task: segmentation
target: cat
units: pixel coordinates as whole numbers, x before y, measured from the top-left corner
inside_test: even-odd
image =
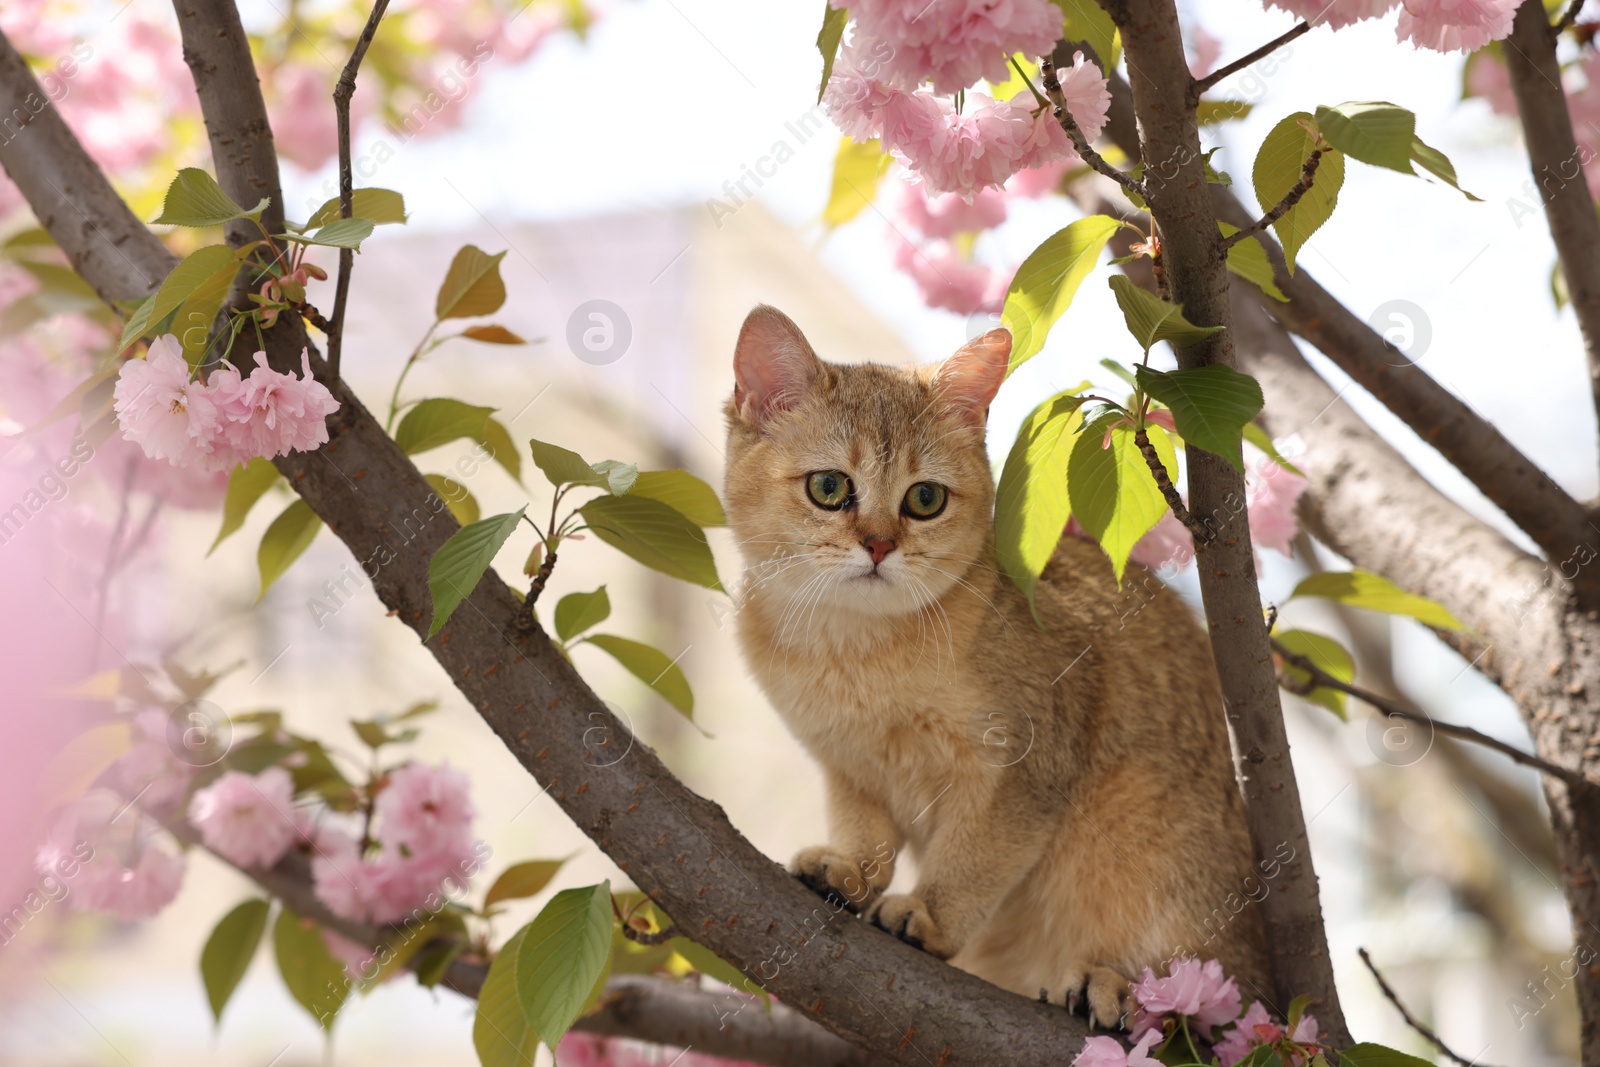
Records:
[[[1040,629],[1023,594],[998,571],[992,536],[994,483],[984,444],[987,409],[1005,376],[1012,340],[1003,328],[980,336],[939,365],[911,369],[821,362],[795,323],[774,308],[759,305],[744,322],[734,356],[735,390],[727,405],[726,509],[747,566],[735,626],[747,665],[791,731],[822,766],[830,843],[800,851],[790,870],[818,892],[836,897],[892,935],[1009,990],[1087,1012],[1092,1025],[1115,1027],[1131,1021],[1130,981],[1182,954],[1220,960],[1246,997],[1272,1003],[1260,908],[1240,903],[1256,875],[1207,638],[1180,599],[1134,564],[1125,579],[1153,589],[1131,618],[1105,555],[1093,542],[1064,536],[1037,589]],[[889,894],[896,854],[909,847],[920,875],[910,892]]]

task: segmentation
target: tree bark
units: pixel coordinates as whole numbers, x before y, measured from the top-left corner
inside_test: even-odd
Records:
[[[1339,1048],[1350,1043],[1332,973],[1314,869],[1288,743],[1254,565],[1243,475],[1223,458],[1190,445],[1187,450],[1190,511],[1219,532],[1211,545],[1198,546],[1196,563],[1227,718],[1236,740],[1247,821],[1258,860],[1286,844],[1303,860],[1285,868],[1284,881],[1262,903],[1280,1014],[1297,994],[1310,994],[1327,1042]],[[1192,323],[1226,327],[1203,342],[1177,350],[1180,368],[1235,364],[1229,314],[1229,280],[1189,97],[1191,79],[1172,0],[1101,0],[1122,33],[1139,133],[1147,199],[1160,241],[1159,256],[1175,300]]]

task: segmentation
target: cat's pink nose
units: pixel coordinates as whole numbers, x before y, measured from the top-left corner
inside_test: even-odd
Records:
[[[874,564],[879,564],[896,546],[895,540],[888,538],[871,536],[864,539],[862,543],[870,555]]]

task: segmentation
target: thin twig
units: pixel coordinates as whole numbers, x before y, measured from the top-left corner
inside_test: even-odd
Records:
[[[1376,967],[1366,949],[1361,946],[1358,953],[1386,997],[1391,1002],[1408,1025],[1453,1061],[1463,1067],[1486,1067],[1479,1062],[1462,1057],[1445,1044],[1433,1031],[1418,1021],[1408,1010]]]
[[[557,554],[547,549],[545,555],[535,574],[528,593],[516,618],[515,625],[519,631],[528,632],[534,628],[536,602],[543,591],[557,561]]]
[[[1190,99],[1197,104],[1203,93],[1227,78],[1270,54],[1279,48],[1309,31],[1311,27],[1310,22],[1302,21],[1282,35],[1233,62],[1214,71],[1205,77],[1193,80],[1190,89]],[[1574,0],[1580,5],[1584,0]]]
[[[1191,514],[1178,493],[1163,463],[1149,439],[1145,430],[1141,428],[1135,431],[1134,439],[1151,471],[1155,481],[1176,518],[1189,530],[1194,539],[1197,548],[1211,544],[1215,538],[1213,532]]]
[[[627,939],[639,944],[649,946],[657,946],[665,943],[675,938],[684,936],[683,932],[675,925],[671,924],[656,932],[651,932],[635,928],[627,922],[622,922],[621,927],[623,934]]]
[[[333,327],[317,308],[308,302],[304,302],[296,307],[305,321],[331,338]]]
[[[376,0],[366,24],[336,85],[333,96],[336,109],[340,188],[340,218],[350,218],[353,214],[353,182],[350,121],[350,105],[356,86],[357,72],[387,8],[389,0]],[[330,384],[339,380],[341,368],[342,334],[350,277],[353,266],[353,250],[343,247],[339,254],[339,267],[331,325],[331,329],[321,326],[328,339],[327,361]]]
[[[1552,27],[1552,36],[1556,37],[1575,24],[1578,17],[1587,0],[1571,0],[1561,19]]]
[[[1280,201],[1257,220],[1223,239],[1221,245],[1223,255],[1235,244],[1262,231],[1277,221],[1297,204],[1311,188],[1322,154],[1322,149],[1314,149],[1308,156],[1303,165],[1300,179],[1284,196]]]
[[[1573,786],[1592,789],[1600,787],[1581,773],[1526,752],[1472,728],[1440,721],[1422,712],[1403,707],[1377,694],[1334,677],[1320,667],[1309,657],[1293,652],[1275,637],[1271,639],[1272,649],[1288,664],[1306,673],[1307,680],[1280,677],[1280,683],[1289,690],[1304,695],[1318,688],[1337,690],[1365,702],[1390,717],[1419,723],[1448,736],[1475,743],[1502,753],[1515,762],[1537,769]]]
[[[1146,192],[1142,183],[1109,163],[1091,147],[1065,102],[1052,56],[1046,55],[1039,59],[1042,86],[1053,108],[1053,115],[1072,142],[1077,153],[1087,164],[1100,173],[1111,178],[1142,201],[1146,199]]]

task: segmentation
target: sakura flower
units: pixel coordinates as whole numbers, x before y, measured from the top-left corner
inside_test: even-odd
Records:
[[[1058,191],[1070,165],[1063,161],[1026,168],[1017,172],[1005,185],[1005,190],[1012,195],[1033,198],[1037,198],[1052,194]]]
[[[1402,41],[1410,40],[1417,48],[1427,48],[1442,52],[1470,52],[1509,35],[1519,0],[1404,0],[1397,27],[1397,38]]]
[[[1147,1033],[1138,1039],[1131,1050],[1124,1050],[1116,1039],[1105,1036],[1094,1036],[1086,1039],[1083,1049],[1072,1062],[1071,1067],[1159,1067],[1160,1062],[1149,1054],[1149,1049],[1161,1039],[1162,1033],[1158,1030]]]
[[[112,770],[114,784],[128,796],[139,795],[141,807],[154,813],[165,813],[179,804],[187,791],[193,771],[191,766],[176,758],[167,741],[169,715],[161,710],[147,709],[134,715],[133,723],[135,739],[127,752],[118,759]],[[140,455],[139,463],[150,462]],[[173,469],[169,465],[159,464],[164,469]]]
[[[1399,0],[1266,0],[1266,5],[1290,12],[1313,25],[1325,25],[1335,30],[1347,27],[1359,21],[1380,17],[1396,6]]]
[[[205,384],[191,378],[191,370],[175,337],[167,334],[153,341],[144,360],[132,359],[124,364],[113,392],[115,412],[126,437],[140,446],[151,459],[166,459],[178,465],[197,465],[210,455],[220,424],[216,405]]]
[[[254,776],[238,771],[228,772],[194,795],[188,813],[189,822],[198,830],[205,845],[224,858],[242,867],[268,868],[276,864],[299,835],[292,817],[293,783],[288,770],[275,765]]]
[[[908,87],[930,80],[937,93],[955,93],[983,79],[996,83],[1007,80],[1007,57],[1018,51],[1031,55],[1049,52],[1061,32],[1061,10],[1048,0],[1002,0],[981,4],[963,0],[852,0],[848,5],[859,39],[886,43],[893,49],[885,64],[885,81]],[[836,7],[846,7],[846,0],[829,0]]]
[[[65,869],[75,860],[78,864],[68,900],[75,909],[108,912],[129,921],[155,915],[176,897],[186,868],[185,859],[156,845],[154,823],[109,791],[93,791],[63,811],[51,828],[36,854],[35,865],[40,874],[55,872],[65,877]]]
[[[921,250],[907,242],[900,241],[895,256],[895,265],[913,278],[925,304],[967,316],[979,311],[1000,312],[1010,279],[983,265],[961,259],[947,243],[940,242]]]
[[[314,838],[311,867],[314,895],[336,915],[352,921],[370,921],[374,891],[372,875],[361,856],[359,845],[355,838],[335,828],[321,827]]]
[[[303,377],[275,371],[268,365],[264,351],[255,353],[256,368],[243,380],[230,366],[212,372],[212,395],[220,417],[223,437],[232,453],[241,459],[283,456],[291,451],[315,449],[328,441],[326,417],[340,407],[326,387],[312,377],[307,349],[302,352]]]
[[[470,838],[471,822],[475,814],[469,795],[469,783],[465,774],[445,766],[434,768],[412,762],[393,772],[376,802],[375,815],[380,825],[378,837],[385,847],[417,854],[453,848]]]
[[[1082,52],[1076,52],[1071,66],[1056,69],[1065,105],[1087,140],[1093,143],[1104,130],[1111,102],[1107,79],[1096,64],[1087,60]]]
[[[1188,44],[1191,55],[1189,64],[1192,76],[1197,79],[1204,78],[1214,70],[1217,62],[1221,55],[1222,42],[1203,28],[1195,26],[1188,35]]]
[[[1276,1043],[1284,1037],[1284,1030],[1271,1019],[1269,1012],[1259,1001],[1254,1001],[1235,1026],[1221,1036],[1214,1049],[1224,1067],[1232,1067],[1249,1056],[1253,1049],[1261,1045]],[[1318,1034],[1318,1024],[1313,1016],[1307,1014],[1302,1016],[1290,1037],[1298,1044],[1310,1044],[1315,1042]],[[1299,1067],[1305,1058],[1297,1055],[1292,1057],[1292,1067]]]
[[[1508,70],[1502,57],[1491,50],[1483,50],[1473,53],[1467,60],[1464,77],[1467,94],[1483,98],[1495,113],[1510,116],[1517,114],[1517,105],[1510,86]],[[1573,94],[1568,107],[1578,99],[1578,94]]]
[[[1174,1014],[1192,1017],[1208,1033],[1210,1027],[1230,1022],[1239,1016],[1242,1003],[1236,980],[1225,975],[1219,961],[1211,960],[1203,964],[1195,958],[1180,957],[1171,965],[1169,976],[1157,978],[1150,967],[1145,967],[1141,980],[1133,986],[1133,992],[1145,1011],[1153,1015]]]
[[[1307,486],[1306,479],[1288,470],[1263,453],[1248,465],[1246,481],[1247,511],[1253,544],[1274,549],[1287,556],[1293,556],[1293,541],[1300,531],[1295,509]]]
[[[1007,213],[1005,195],[996,189],[983,189],[969,202],[951,193],[930,197],[921,185],[903,182],[899,214],[900,219],[927,239],[950,238],[959,233],[979,231],[995,227],[1005,221]]]

